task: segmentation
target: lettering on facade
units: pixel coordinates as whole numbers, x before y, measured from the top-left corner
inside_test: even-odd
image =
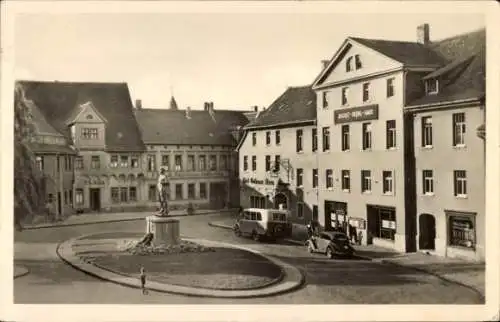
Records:
[[[339,110],[334,111],[334,122],[337,124],[362,121],[370,120],[374,120],[378,119],[378,104],[373,104],[375,105],[371,105]]]
[[[262,185],[274,185],[274,182],[268,179],[260,180],[253,178],[243,178],[242,180],[243,184],[249,184],[247,183]]]

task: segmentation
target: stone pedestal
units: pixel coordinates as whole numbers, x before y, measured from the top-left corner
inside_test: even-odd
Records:
[[[154,215],[146,218],[146,233],[152,233],[154,237],[152,241],[154,245],[174,245],[180,243],[180,224],[179,220],[171,218],[155,216]]]

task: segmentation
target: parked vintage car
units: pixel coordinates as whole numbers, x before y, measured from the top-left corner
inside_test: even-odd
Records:
[[[264,238],[274,240],[281,238],[286,238],[291,236],[292,229],[292,225],[289,221],[289,212],[285,210],[252,208],[243,209],[233,228],[235,235],[240,236],[251,236],[254,240],[259,241]]]
[[[348,237],[345,233],[337,231],[326,231],[322,232],[317,236],[312,237],[308,242],[308,251],[312,253],[317,252],[326,254],[327,257],[332,258],[336,256],[344,256],[351,257],[354,253],[354,249],[351,245]]]

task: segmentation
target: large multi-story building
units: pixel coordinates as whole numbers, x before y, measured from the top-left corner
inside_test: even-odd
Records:
[[[244,134],[238,146],[239,156],[239,170],[241,189],[241,206],[246,207],[273,208],[282,208],[290,210],[292,215],[292,221],[303,224],[317,216],[318,170],[316,155],[318,144],[315,122],[316,118],[316,96],[309,85],[301,87],[290,87],[266,109],[244,128]]]
[[[485,109],[485,29],[475,32],[461,35],[430,44],[431,48],[446,58],[448,62],[423,78],[421,95],[408,103],[404,110],[412,116],[413,122],[416,187],[416,215],[418,219],[418,249],[445,256],[460,257],[481,260],[485,258],[485,143],[484,139]]]
[[[127,84],[123,83],[93,83],[20,81],[27,96],[39,110],[46,121],[57,132],[60,141],[64,140],[73,146],[77,154],[74,163],[74,178],[72,194],[74,209],[78,211],[114,211],[133,208],[142,205],[137,193],[141,183],[141,157],[145,149],[138,126],[133,113],[133,109]]]
[[[144,166],[144,184],[139,192],[144,198],[147,204],[155,206],[157,198],[156,182],[159,169],[164,167],[169,181],[169,209],[184,208],[190,203],[194,208],[217,209],[239,205],[238,162],[238,156],[235,150],[240,129],[249,121],[242,111],[215,110],[212,103],[205,103],[204,110],[179,109],[173,97],[169,109],[144,109],[139,99],[136,103],[135,115],[142,131],[142,137],[147,147],[143,160]]]
[[[425,95],[425,85],[428,93],[435,90],[431,87],[438,83],[427,81],[439,75],[450,72],[443,88],[447,92],[446,86],[454,81],[464,71],[462,58],[451,53],[460,49],[461,43],[452,48],[444,45],[446,41],[430,43],[429,38],[429,25],[418,26],[416,42],[407,42],[348,37],[314,82],[313,87],[317,94],[317,125],[321,140],[330,142],[317,154],[320,174],[319,205],[320,221],[327,229],[337,225],[349,224],[355,228],[357,235],[361,231],[363,244],[372,243],[402,251],[413,251],[417,249],[417,209],[424,211],[421,205],[422,198],[417,199],[418,182],[415,167],[421,167],[432,159],[437,160],[447,154],[446,150],[435,149],[435,158],[428,154],[418,149],[419,155],[415,161],[414,120],[412,113],[407,113],[404,107]],[[467,150],[471,157],[457,169],[455,176],[461,176],[466,168],[478,170],[485,166],[473,158],[474,153],[481,152],[481,148]],[[426,211],[436,213],[438,203],[441,207],[460,208],[461,199],[452,197],[453,205],[446,205],[435,197],[436,204]],[[470,117],[473,122],[483,122],[477,103]],[[453,182],[453,176],[449,177],[444,169],[433,169],[443,175],[438,180]],[[439,126],[440,133],[452,128],[450,119],[450,127]],[[477,193],[477,197],[484,203],[484,193],[481,200],[481,188]],[[480,185],[485,180],[482,176],[475,184]],[[471,74],[461,76],[470,80]],[[461,124],[460,116],[453,117]],[[476,211],[482,211],[479,205]]]

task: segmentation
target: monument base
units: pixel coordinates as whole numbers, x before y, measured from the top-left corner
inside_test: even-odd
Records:
[[[146,217],[146,234],[153,234],[152,244],[157,246],[160,245],[176,245],[180,243],[180,224],[179,220],[171,218],[165,217],[161,217],[153,215]]]

